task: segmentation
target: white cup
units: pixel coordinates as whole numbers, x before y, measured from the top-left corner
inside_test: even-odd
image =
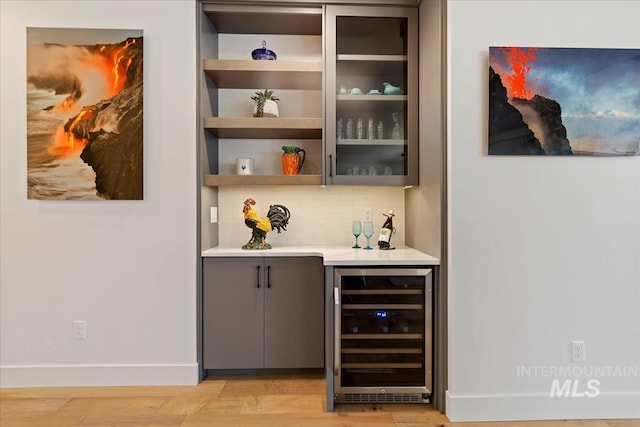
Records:
[[[254,171],[254,159],[250,158],[236,158],[237,175],[252,175]]]

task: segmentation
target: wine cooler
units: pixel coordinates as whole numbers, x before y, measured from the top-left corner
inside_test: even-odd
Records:
[[[337,268],[335,272],[334,284],[335,323],[334,399],[336,403],[361,403],[376,402],[421,403],[430,401],[432,386],[432,270],[425,268]]]

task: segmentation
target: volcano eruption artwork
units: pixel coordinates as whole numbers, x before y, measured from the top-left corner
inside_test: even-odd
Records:
[[[518,47],[489,47],[489,124],[488,155],[552,155],[587,156],[640,156],[640,49],[552,48]]]
[[[27,28],[27,193],[29,199],[85,200],[143,200],[143,39],[141,30]]]

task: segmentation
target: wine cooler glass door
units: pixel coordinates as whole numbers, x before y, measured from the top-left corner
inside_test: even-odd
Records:
[[[431,393],[431,327],[432,323],[431,308],[431,269],[348,269],[336,270],[336,282],[339,287],[339,303],[336,307],[336,393]]]

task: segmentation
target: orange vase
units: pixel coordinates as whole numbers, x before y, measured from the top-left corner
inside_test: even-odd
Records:
[[[282,160],[283,172],[286,175],[298,175],[303,164],[306,154],[304,150],[297,147],[283,147],[284,153],[282,156]]]

